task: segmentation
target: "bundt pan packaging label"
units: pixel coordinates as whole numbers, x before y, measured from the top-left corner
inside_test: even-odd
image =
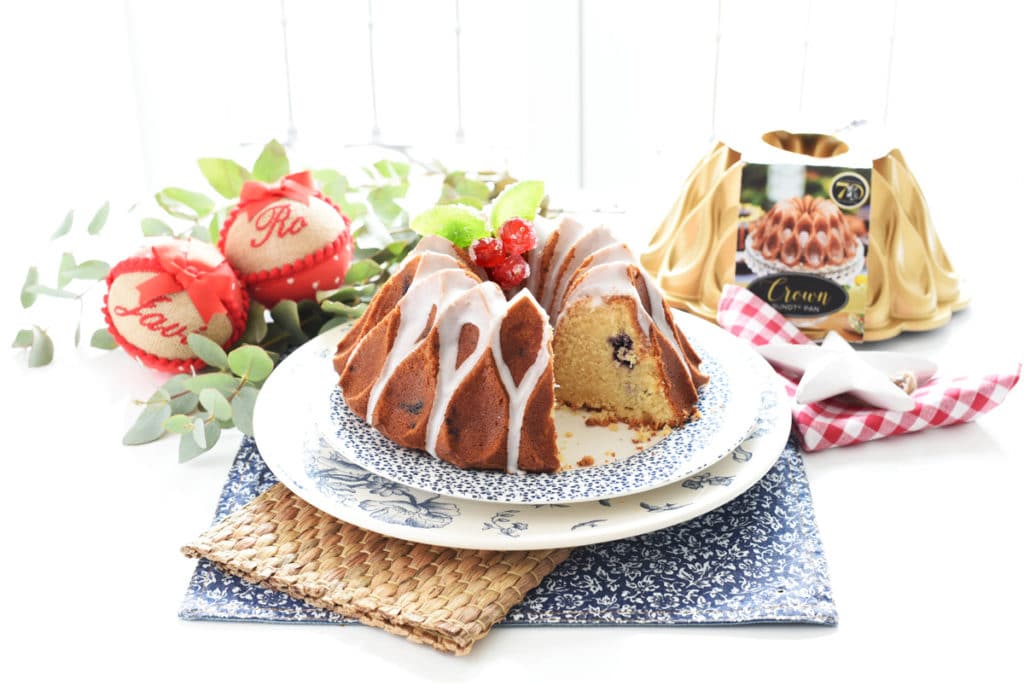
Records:
[[[676,201],[640,259],[673,305],[714,321],[723,286],[734,282],[749,288],[816,340],[833,329],[852,341],[889,339],[905,330],[928,330],[943,325],[969,301],[936,233],[921,191],[898,150],[886,144],[878,130],[868,126],[844,131],[842,140],[832,135],[778,130],[758,135],[733,137],[729,144],[719,142],[690,175]]]

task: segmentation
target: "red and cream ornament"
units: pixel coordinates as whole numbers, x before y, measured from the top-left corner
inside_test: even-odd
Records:
[[[250,180],[244,184],[238,205],[227,218],[221,233],[219,248],[238,272],[252,297],[268,308],[284,299],[296,300],[313,299],[317,290],[329,290],[341,285],[352,259],[353,243],[349,220],[333,202],[317,190],[309,171],[288,175],[273,186]]]
[[[225,348],[232,346],[244,332],[248,318],[249,296],[229,263],[215,247],[197,240],[180,240],[164,239],[144,249],[114,266],[107,277],[108,292],[104,300],[104,315],[110,332],[123,349],[149,367],[168,372],[184,372],[205,366],[186,343],[189,333],[200,333]]]

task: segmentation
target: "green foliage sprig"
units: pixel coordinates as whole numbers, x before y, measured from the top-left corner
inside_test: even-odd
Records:
[[[39,296],[75,301],[78,306],[78,315],[74,338],[75,346],[80,345],[82,320],[84,312],[84,298],[96,284],[106,278],[110,270],[110,265],[104,261],[91,259],[78,263],[71,252],[64,252],[60,258],[55,285],[45,285],[40,282],[39,269],[35,265],[28,267],[20,294],[20,302],[24,309],[32,308]],[[26,349],[28,367],[37,367],[49,364],[53,357],[53,342],[46,330],[38,325],[18,330],[11,347]],[[108,220],[110,205],[106,201],[95,213],[87,225],[86,232],[91,236],[99,235]],[[90,345],[103,349],[112,349],[117,344],[105,329],[97,329],[90,338]],[[69,234],[74,223],[74,211],[69,211],[51,237],[52,241]],[[75,281],[89,283],[84,289],[73,290],[68,287]]]
[[[406,203],[411,183],[432,178],[441,181],[438,203],[472,207],[479,210],[493,202],[514,180],[505,173],[448,171],[438,165],[424,165],[412,160],[382,159],[349,175],[330,168],[311,171],[322,192],[337,204],[351,221],[355,247],[353,261],[341,287],[316,293],[315,300],[299,301],[283,300],[267,312],[261,304],[252,302],[246,331],[233,349],[226,350],[202,335],[189,335],[189,346],[208,366],[199,373],[173,375],[146,401],[138,401],[142,411],[122,439],[125,445],[145,444],[172,433],[179,436],[179,461],[186,462],[214,447],[224,430],[234,427],[251,436],[253,411],[260,388],[280,357],[317,334],[360,316],[374,295],[420,238],[412,229]],[[199,168],[214,194],[175,186],[163,188],[153,196],[160,214],[139,219],[141,235],[196,239],[216,244],[224,221],[237,203],[244,182],[253,179],[272,184],[292,171],[286,148],[274,139],[264,146],[250,169],[235,160],[208,157],[198,160]],[[55,287],[40,284],[38,268],[30,267],[20,294],[23,307],[31,307],[39,296],[78,301],[79,322],[74,341],[79,345],[83,296],[109,273],[110,265],[97,260],[76,261],[71,253],[62,254]],[[53,359],[53,342],[41,326],[18,330],[13,346],[28,349],[28,366],[43,366]],[[99,235],[111,210],[106,202],[87,224],[88,235]],[[105,328],[93,332],[89,344],[102,349],[114,349],[117,344]],[[75,215],[69,212],[51,237],[57,239],[71,232]],[[74,281],[93,281],[84,291],[73,291],[66,287]]]
[[[247,435],[252,435],[254,408],[260,387],[274,368],[274,361],[269,353],[257,346],[244,344],[227,352],[208,338],[192,333],[188,338],[189,347],[208,365],[208,371],[200,374],[179,374],[170,378],[146,402],[138,402],[145,407],[123,438],[124,445],[138,445],[156,440],[168,432],[179,435],[179,462],[185,462],[214,447],[224,429],[235,427]]]

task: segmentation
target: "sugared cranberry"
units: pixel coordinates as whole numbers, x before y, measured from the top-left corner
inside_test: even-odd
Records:
[[[504,289],[508,290],[517,286],[530,275],[530,270],[529,265],[521,255],[517,254],[510,254],[505,257],[502,263],[490,270],[491,279]]]
[[[482,238],[473,242],[470,248],[470,254],[474,262],[478,265],[485,268],[491,268],[499,265],[504,261],[505,255],[505,250],[502,240],[497,238]]]
[[[501,238],[506,250],[511,254],[520,255],[536,247],[537,243],[537,238],[532,224],[520,218],[514,218],[505,222],[500,229]]]

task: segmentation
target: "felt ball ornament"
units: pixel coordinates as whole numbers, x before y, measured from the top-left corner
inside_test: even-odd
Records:
[[[335,203],[318,191],[309,171],[288,175],[273,186],[250,180],[243,185],[239,203],[225,221],[218,246],[238,273],[252,297],[268,308],[285,299],[293,300],[314,299],[317,290],[329,290],[341,285],[352,259],[353,243],[349,220]]]
[[[248,316],[249,297],[238,276],[224,257],[215,247],[197,240],[162,239],[115,265],[107,277],[108,292],[104,300],[104,315],[110,332],[120,346],[146,366],[167,372],[185,372],[205,366],[187,344],[188,334],[198,333],[229,349],[244,332]]]

